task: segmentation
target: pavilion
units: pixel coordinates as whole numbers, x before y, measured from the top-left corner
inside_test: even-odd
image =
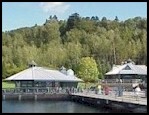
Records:
[[[134,90],[132,89],[139,85],[140,86],[141,86],[146,89],[147,87],[147,66],[145,65],[137,65],[132,61],[129,59],[129,60],[124,63],[123,63],[120,65],[114,65],[111,71],[107,72],[105,75],[105,77],[104,82],[108,84],[110,85],[108,86],[115,87],[120,86],[120,85],[124,87],[125,89],[130,90]]]
[[[111,87],[117,87],[119,92],[118,95],[121,96],[124,89],[128,91],[132,91],[136,86],[141,86],[145,91],[146,93],[147,89],[147,66],[145,65],[135,65],[135,63],[129,59],[130,60],[128,60],[120,65],[114,65],[111,71],[110,71],[105,74],[105,78],[104,82],[108,83]]]
[[[127,61],[129,62],[122,63],[121,65],[114,65],[111,71],[107,72],[105,75],[105,79],[120,79],[124,81],[128,81],[131,82],[136,81],[140,80],[138,81],[146,80],[147,76],[147,66],[145,65],[135,65],[135,63],[131,61]]]
[[[82,80],[78,78],[74,75],[74,73],[72,69],[67,70],[63,67],[59,72],[59,70],[55,70],[42,67],[37,67],[37,65],[33,60],[31,64],[29,64],[29,68],[22,71],[9,77],[4,80],[7,81],[14,81],[15,83],[16,88],[35,88],[52,87],[60,87],[62,88],[67,87],[71,88],[72,87],[76,88],[78,83],[78,82],[82,82]],[[65,74],[64,72],[65,70]]]

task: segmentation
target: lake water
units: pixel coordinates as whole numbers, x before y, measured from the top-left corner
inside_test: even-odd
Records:
[[[37,101],[21,100],[23,101],[13,100],[3,100],[2,103],[2,113],[108,113],[111,111],[101,108],[97,108],[89,106],[74,102],[68,101]]]

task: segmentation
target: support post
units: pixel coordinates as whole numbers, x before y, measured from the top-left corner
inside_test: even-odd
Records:
[[[37,100],[37,95],[34,95],[34,99]]]
[[[20,102],[21,99],[21,95],[20,94],[18,98]]]
[[[4,96],[3,94],[3,100],[7,99],[6,98],[5,94]]]

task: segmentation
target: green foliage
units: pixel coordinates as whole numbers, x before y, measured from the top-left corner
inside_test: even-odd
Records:
[[[99,83],[97,82],[89,82],[87,83],[81,82],[79,83],[78,84],[78,88],[85,89],[89,89],[91,87],[97,87]]]
[[[81,58],[79,63],[77,69],[78,76],[86,82],[93,82],[97,80],[98,80],[99,71],[98,70],[96,62],[92,57],[84,57],[82,58]]]
[[[15,84],[12,82],[2,82],[2,88],[15,88]]]
[[[77,27],[80,20],[80,17],[78,13],[74,13],[70,16],[69,17],[67,21],[67,31],[71,30],[72,29]]]
[[[61,20],[59,21],[56,15],[49,17],[44,24],[40,26],[36,24],[35,26],[31,27],[20,28],[12,31],[2,32],[2,77],[3,79],[12,75],[26,68],[28,63],[33,60],[40,66],[45,66],[57,69],[63,65],[68,68],[72,68],[76,74],[78,65],[82,57],[92,57],[95,59],[99,73],[96,78],[103,78],[105,73],[109,71],[113,64],[121,64],[121,62],[129,58],[131,58],[137,64],[147,64],[147,19],[140,17],[131,18],[124,21],[120,21],[116,15],[115,20],[109,20],[105,17],[101,17],[101,21],[97,16],[85,17],[81,17],[78,13],[74,13],[68,17],[68,20]],[[97,80],[93,76],[90,80],[92,81]]]

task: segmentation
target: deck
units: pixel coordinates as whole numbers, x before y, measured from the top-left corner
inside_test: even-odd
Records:
[[[107,108],[107,107],[117,112],[121,112],[121,113],[125,112],[136,113],[146,113],[147,111],[147,99],[144,94],[144,92],[139,92],[141,93],[136,96],[134,93],[135,92],[128,92],[124,91],[122,96],[118,96],[113,93],[115,92],[110,92],[110,94],[109,95],[101,94],[96,94],[93,92],[90,91],[88,92],[85,91],[81,93],[71,93],[71,100],[73,100],[73,101],[89,105],[90,106],[94,106],[98,108],[102,107]]]
[[[137,96],[133,93],[135,92],[123,92],[123,96],[121,96],[119,97],[114,94],[114,92],[110,93],[112,94],[106,95],[100,94],[96,94],[92,92],[85,92],[81,93],[73,93],[70,95],[78,96],[87,97],[101,99],[109,100],[114,101],[123,102],[136,104],[143,105],[147,105],[147,99],[148,98],[144,97],[144,93],[142,92]]]

